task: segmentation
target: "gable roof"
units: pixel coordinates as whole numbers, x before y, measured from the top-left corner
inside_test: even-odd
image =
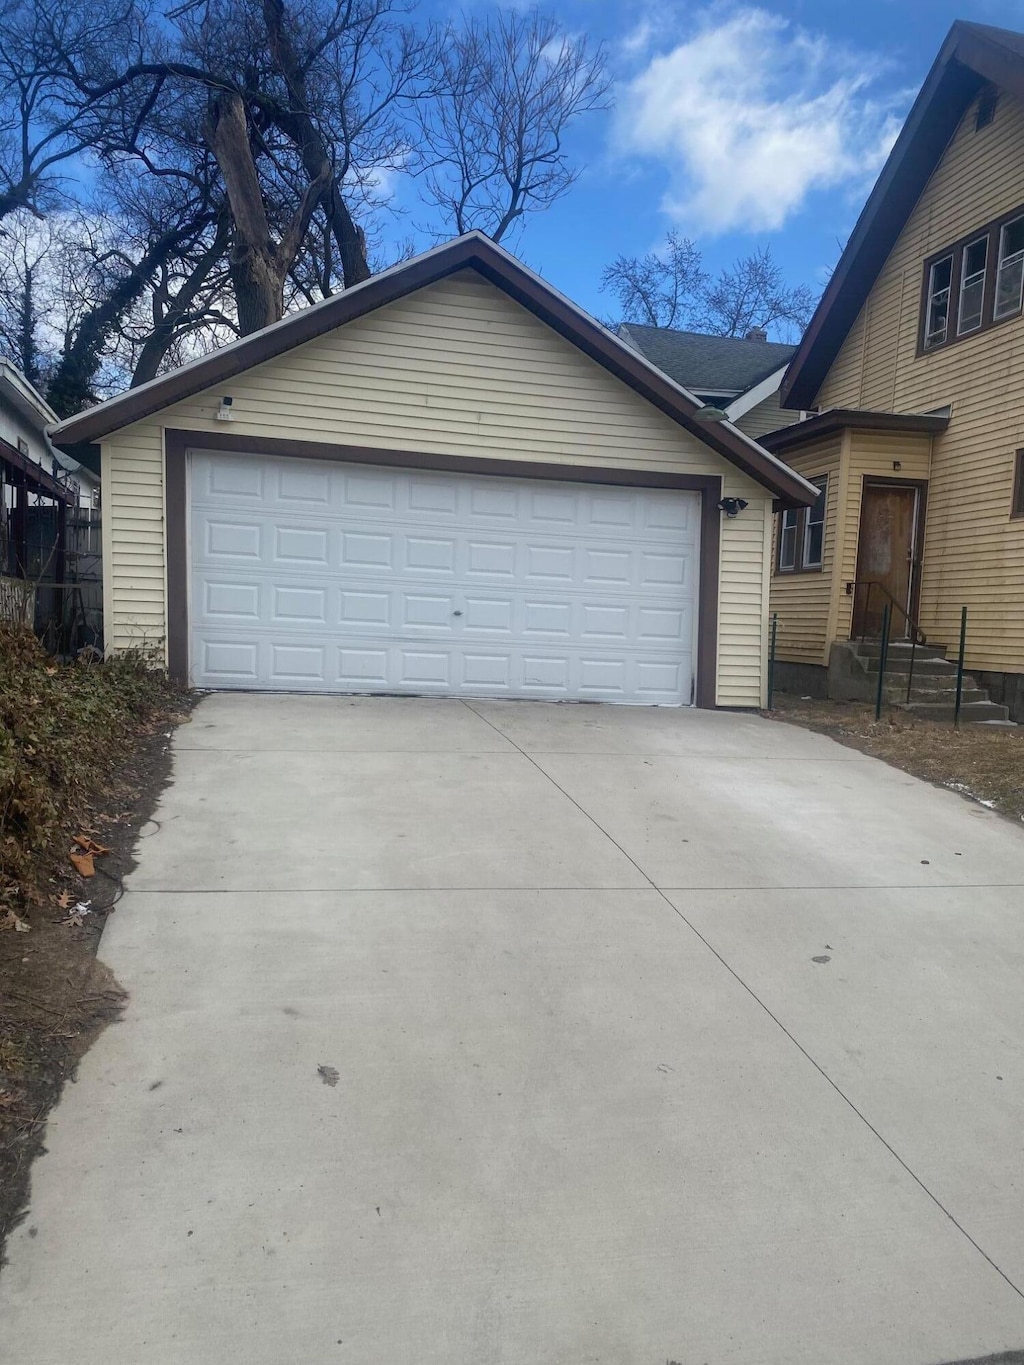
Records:
[[[718,336],[633,323],[621,323],[617,330],[619,335],[677,383],[691,391],[739,394],[758,384],[787,363],[797,348],[781,343]]]
[[[53,439],[63,445],[96,440],[365,315],[462,270],[473,269],[633,389],[702,442],[784,500],[809,506],[818,492],[791,469],[729,423],[701,423],[694,416],[701,402],[482,233],[472,232],[397,265],[315,305],[297,311],[274,324],[62,422],[50,431]]]
[[[782,385],[782,404],[789,408],[811,408],[826,375],[917,202],[967,109],[988,82],[1024,99],[1024,34],[959,20],[953,24],[909,114],[832,275]]]

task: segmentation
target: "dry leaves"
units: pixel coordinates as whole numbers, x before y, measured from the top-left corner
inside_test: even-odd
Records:
[[[31,928],[30,924],[24,919],[20,917],[12,910],[8,910],[7,914],[0,922],[0,929],[6,930],[12,929],[19,933],[29,932]]]
[[[55,904],[61,909],[66,910],[70,908],[75,900],[67,890],[61,892],[59,896],[55,897]]]
[[[107,854],[112,850],[99,843],[86,834],[75,835],[73,842],[83,851],[79,852],[72,850],[69,855],[70,861],[83,878],[92,878],[95,874],[95,857]]]

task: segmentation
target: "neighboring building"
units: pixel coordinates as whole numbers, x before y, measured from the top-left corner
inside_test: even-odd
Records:
[[[708,404],[722,408],[739,429],[755,439],[799,417],[785,412],[779,406],[779,389],[787,367],[796,349],[791,345],[768,341],[764,332],[756,328],[740,339],[624,322],[616,329],[619,336],[676,382]]]
[[[37,465],[72,494],[72,500],[82,507],[95,507],[99,505],[100,476],[67,453],[54,448],[47,435],[47,428],[59,422],[57,415],[23,374],[8,361],[0,358],[0,457],[13,451]]]
[[[72,457],[52,447],[45,429],[58,418],[22,373],[8,362],[0,359],[0,616],[30,624],[51,649],[67,654],[98,641],[102,629],[98,514],[99,477]]]
[[[860,217],[784,381],[781,400],[787,409],[821,410],[808,421],[762,439],[821,489],[815,508],[778,516],[770,605],[778,614],[779,680],[822,695],[834,643],[878,632],[884,603],[890,603],[896,636],[907,637],[917,622],[929,641],[957,647],[962,605],[968,608],[966,665],[1018,719],[1024,715],[1024,36],[980,25],[955,22]]]
[[[773,500],[807,506],[815,489],[729,423],[701,423],[700,402],[486,237],[472,232],[61,424],[53,434],[61,442],[101,442],[104,483],[105,617],[109,647],[147,644],[164,650],[171,671],[201,687],[577,699],[752,708],[762,705],[766,686],[768,582]]]

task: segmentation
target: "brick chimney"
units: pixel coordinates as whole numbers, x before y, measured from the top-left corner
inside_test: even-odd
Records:
[[[768,340],[766,331],[762,328],[758,327],[753,327],[745,335],[744,339],[749,341],[764,342]]]

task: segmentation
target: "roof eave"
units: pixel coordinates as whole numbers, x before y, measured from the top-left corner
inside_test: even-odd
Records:
[[[761,437],[761,443],[774,454],[796,448],[846,429],[883,431],[893,433],[941,434],[949,427],[949,415],[881,412],[870,410],[835,408],[778,429]]]
[[[50,436],[62,445],[95,440],[152,415],[181,400],[225,382],[240,373],[462,269],[471,268],[523,306],[713,450],[778,496],[811,502],[817,491],[775,457],[731,426],[702,423],[693,415],[701,405],[697,398],[668,377],[628,343],[613,334],[504,250],[479,233],[471,233],[401,264],[319,304],[293,314],[269,327],[57,425]]]
[[[988,79],[1024,95],[1024,73],[1020,61],[960,21],[954,22],[866,203],[787,372],[781,388],[781,404],[788,409],[810,409],[844,339],[855,321],[868,293],[973,97]]]

